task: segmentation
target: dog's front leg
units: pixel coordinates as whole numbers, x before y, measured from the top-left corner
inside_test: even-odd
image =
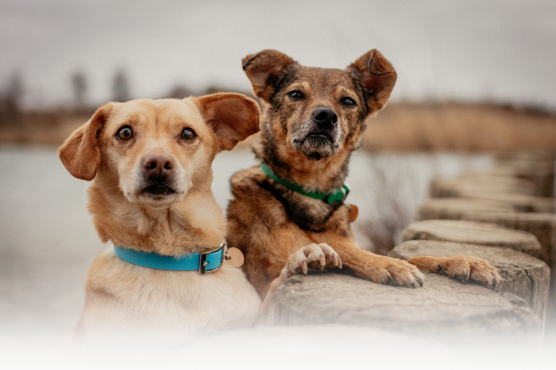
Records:
[[[470,281],[492,288],[496,290],[501,279],[497,269],[489,264],[486,260],[479,259],[474,257],[466,256],[442,257],[419,256],[409,259],[408,263],[416,266],[421,270],[444,275],[458,280],[464,283]]]
[[[354,245],[346,243],[333,241],[327,242],[339,255],[347,271],[348,271],[359,277],[381,284],[390,284],[400,286],[416,287],[423,285],[424,277],[417,267],[405,261],[389,257],[378,255],[372,253],[361,249]]]
[[[290,255],[278,278],[274,279],[271,284],[261,305],[255,325],[272,325],[274,322],[274,318],[276,298],[276,291],[293,275],[302,273],[307,274],[309,270],[323,270],[326,268],[342,268],[342,261],[338,254],[328,245],[323,243],[319,244],[312,243],[299,249]]]

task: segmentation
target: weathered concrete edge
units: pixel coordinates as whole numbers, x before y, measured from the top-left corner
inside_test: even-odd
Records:
[[[529,271],[517,265],[511,265],[520,269],[529,279],[531,287],[531,291],[528,304],[536,313],[542,321],[544,326],[547,317],[549,296],[551,269],[544,261],[517,250],[512,250],[512,253],[520,253],[530,258],[538,259],[540,265],[539,267]],[[461,246],[468,248],[498,248],[504,250],[509,248],[496,247],[443,241],[418,239],[416,240],[409,240],[401,244],[416,242],[424,242],[441,243],[449,247],[450,245]],[[408,256],[400,252],[399,246],[397,246],[387,255],[391,257],[406,260],[414,256]],[[543,302],[534,302],[535,297],[547,297]],[[543,288],[543,292],[539,290]]]
[[[302,304],[295,304],[296,299],[310,298],[311,293],[305,293],[294,290],[297,284],[304,284],[303,279],[309,277],[301,275],[295,275],[283,286],[278,290],[276,300],[276,325],[308,325],[331,324],[365,325],[378,328],[410,333],[418,333],[422,335],[452,334],[475,335],[480,332],[487,333],[492,332],[487,329],[481,329],[482,323],[492,319],[499,321],[495,329],[504,331],[505,322],[519,322],[521,329],[514,334],[526,335],[536,341],[541,340],[543,333],[542,322],[531,309],[526,301],[511,293],[493,293],[498,294],[505,299],[513,309],[509,311],[505,310],[500,311],[491,307],[495,311],[487,312],[486,316],[480,318],[472,317],[457,321],[450,322],[444,327],[435,331],[431,331],[426,322],[420,323],[405,320],[401,316],[393,326],[385,326],[383,320],[379,318],[366,316],[362,311],[354,310],[347,305],[338,313],[337,306],[325,311],[319,310],[316,314]],[[313,286],[311,291],[328,286],[323,280],[318,286]],[[342,274],[332,274],[358,280],[357,278]],[[433,275],[439,278],[450,280],[450,278]],[[399,288],[391,287],[395,289],[409,289],[407,288]],[[325,301],[330,300],[326,296]],[[376,284],[371,282],[367,284]],[[485,289],[481,287],[476,288]]]

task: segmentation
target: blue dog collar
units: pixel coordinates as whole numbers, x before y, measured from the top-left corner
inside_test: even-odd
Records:
[[[144,267],[162,270],[185,271],[199,271],[200,275],[217,270],[222,265],[225,254],[225,243],[222,243],[219,249],[209,252],[203,253],[189,254],[179,258],[152,253],[137,251],[119,246],[114,246],[114,250],[116,255],[123,260],[132,264]]]

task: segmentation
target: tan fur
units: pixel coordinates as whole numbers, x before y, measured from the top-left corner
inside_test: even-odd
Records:
[[[470,281],[496,289],[501,280],[501,278],[496,268],[490,265],[487,261],[473,257],[467,256],[443,257],[434,257],[425,256],[421,257],[415,257],[408,260],[408,262],[416,266],[421,270],[438,273],[462,281],[464,284]]]
[[[226,231],[225,219],[211,192],[212,173],[211,162],[221,149],[231,149],[237,142],[258,131],[259,123],[259,108],[253,100],[238,94],[217,94],[210,96],[180,100],[138,100],[125,103],[110,103],[98,110],[94,117],[72,134],[59,150],[60,158],[70,173],[79,178],[94,179],[89,189],[89,208],[101,240],[141,251],[177,257],[190,253],[206,252],[217,248],[224,239]],[[133,265],[121,260],[110,247],[94,260],[86,282],[86,301],[81,317],[72,335],[88,342],[160,340],[190,339],[197,334],[252,325],[258,313],[260,298],[239,269],[233,267],[226,261],[218,271],[201,276],[197,271],[161,271]],[[172,173],[177,191],[160,200],[150,199],[137,188],[144,157],[155,153],[174,159]],[[127,141],[119,140],[115,135],[122,126],[132,127],[135,137]],[[184,128],[194,129],[198,137],[191,141],[180,140],[180,133]]]
[[[60,159],[71,174],[79,179],[90,181],[95,177],[101,158],[98,140],[99,134],[107,120],[114,104],[107,104],[98,110],[88,122],[75,131],[59,150]]]
[[[261,128],[261,142],[254,148],[258,159],[267,164],[278,177],[307,189],[328,192],[343,185],[351,152],[360,145],[361,135],[365,128],[365,119],[385,106],[394,87],[397,76],[393,66],[375,49],[363,55],[344,70],[304,67],[286,55],[274,50],[266,50],[243,59],[243,69],[252,83],[255,94],[263,99],[266,109]],[[332,205],[295,192],[274,181],[258,165],[234,175],[231,180],[233,198],[228,209],[228,244],[242,250],[246,257],[244,268],[246,275],[262,297],[276,289],[276,278],[284,275],[284,267],[296,252],[307,246],[324,244],[333,248],[341,259],[345,271],[378,283],[415,287],[423,284],[423,275],[412,263],[374,254],[359,248],[349,225],[349,207],[341,202]],[[317,156],[303,146],[310,134],[323,135],[324,126],[314,120],[314,114],[323,107],[333,111],[337,118],[335,125],[329,127],[328,141],[320,139],[322,150],[317,148]],[[491,281],[485,278],[486,274],[475,274],[479,282],[489,285]],[[348,106],[341,102],[348,96],[357,104]],[[291,98],[291,91],[301,91],[303,98]],[[418,267],[428,270],[427,264],[419,263]],[[484,262],[476,261],[476,266],[484,266]],[[436,264],[433,272],[439,271]],[[309,133],[305,137],[299,133]]]

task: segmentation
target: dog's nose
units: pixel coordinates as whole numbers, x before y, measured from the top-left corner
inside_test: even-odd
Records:
[[[318,108],[313,112],[312,117],[313,121],[322,127],[326,129],[330,129],[334,128],[338,120],[338,116],[334,110],[330,108]]]
[[[155,154],[149,156],[144,159],[144,167],[147,174],[152,175],[161,175],[170,173],[174,167],[174,160],[170,156],[163,154]]]

